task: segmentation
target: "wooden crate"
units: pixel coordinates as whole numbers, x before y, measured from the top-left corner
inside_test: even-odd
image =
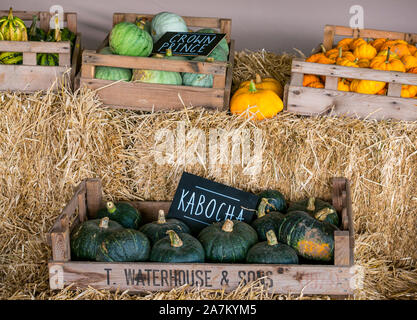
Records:
[[[97,179],[86,179],[76,188],[75,193],[60,215],[48,234],[48,241],[52,249],[52,258],[49,262],[50,289],[61,289],[71,284],[75,284],[72,288],[91,286],[98,289],[121,290],[127,290],[131,292],[156,291],[169,290],[187,283],[194,287],[209,289],[224,289],[230,291],[237,288],[239,284],[254,280],[261,277],[267,277],[261,280],[269,292],[303,294],[309,295],[318,294],[345,296],[353,293],[350,283],[354,275],[352,271],[353,261],[354,235],[350,189],[348,180],[344,178],[333,178],[332,202],[339,214],[342,221],[340,231],[335,232],[335,244],[334,263],[330,265],[321,265],[315,264],[305,265],[231,264],[199,263],[177,263],[169,264],[149,262],[111,263],[76,261],[71,261],[70,242],[70,232],[77,224],[89,218],[94,218],[99,208],[103,207],[101,181]],[[141,211],[144,221],[148,222],[156,220],[158,210],[162,209],[168,212],[171,202],[158,202],[138,201],[140,202],[129,202]]]
[[[87,50],[83,52],[80,84],[92,89],[99,89],[97,93],[104,105],[116,108],[150,111],[155,110],[180,109],[185,106],[202,106],[210,109],[221,110],[228,110],[232,81],[234,57],[234,40],[230,40],[231,30],[231,20],[218,18],[183,17],[188,27],[192,29],[199,28],[214,28],[225,34],[230,48],[229,58],[228,62],[214,62],[210,63],[193,61],[183,61],[163,59],[157,61],[153,58],[147,57],[136,57],[98,54],[94,51]],[[213,88],[207,88],[133,82],[119,82],[95,79],[95,66],[105,66],[122,67],[134,69],[146,69],[209,74],[213,74]],[[148,14],[116,13],[113,16],[113,25],[124,21],[135,22],[137,17],[153,18]],[[97,51],[108,44],[108,35]]]
[[[412,121],[417,120],[417,99],[411,98],[401,98],[401,85],[417,85],[417,74],[376,70],[365,68],[356,68],[305,62],[303,59],[293,59],[290,84],[286,85],[284,101],[287,111],[303,115],[324,115],[330,112],[334,115],[345,115],[353,117],[382,120],[386,119],[405,120]],[[326,25],[324,29],[324,45],[327,51],[332,48],[335,36],[374,38],[402,39],[415,44],[417,40],[417,34],[364,29],[354,29],[340,26]],[[388,83],[387,96],[361,94],[352,92],[337,91],[338,78],[348,78],[383,81]],[[302,86],[304,74],[310,74],[326,76],[325,89],[320,89]]]
[[[77,32],[77,13],[64,13],[64,22],[66,22],[68,29],[77,35],[74,45],[73,53],[71,58],[70,41],[54,42],[24,41],[0,41],[0,52],[23,52],[23,65],[0,65],[0,91],[15,91],[32,92],[40,90],[48,90],[57,80],[57,85],[61,80],[63,74],[71,67],[68,77],[71,85],[73,84],[74,78],[79,68],[81,60],[81,34]],[[13,15],[22,19],[28,27],[31,23],[33,15],[37,15],[40,22],[40,26],[43,30],[48,31],[50,19],[52,16],[50,12],[36,11],[14,11]],[[59,66],[38,66],[36,57],[37,53],[55,53],[59,54]],[[8,15],[9,11],[0,11],[0,16]]]

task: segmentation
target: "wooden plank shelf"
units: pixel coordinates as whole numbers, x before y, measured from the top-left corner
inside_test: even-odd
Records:
[[[354,292],[351,285],[354,275],[352,271],[354,242],[353,217],[349,181],[345,178],[332,178],[332,202],[342,221],[340,231],[334,232],[335,244],[334,263],[326,265],[312,264],[289,265],[193,263],[177,263],[169,264],[149,262],[109,263],[82,261],[71,261],[70,242],[69,236],[72,229],[83,220],[96,218],[96,213],[105,204],[102,198],[102,185],[100,179],[86,179],[76,188],[73,196],[57,219],[48,234],[47,240],[52,249],[52,259],[48,262],[51,290],[61,289],[73,283],[72,289],[90,286],[99,289],[118,290],[127,290],[131,293],[167,290],[186,284],[204,289],[223,289],[227,292],[234,290],[240,285],[261,278],[261,282],[270,293],[316,295],[348,296]],[[134,201],[130,203],[140,210],[145,223],[156,220],[160,209],[168,212],[171,202]]]

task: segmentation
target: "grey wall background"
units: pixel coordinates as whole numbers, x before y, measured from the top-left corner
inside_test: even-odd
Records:
[[[144,1],[132,0],[104,0],[98,1],[76,0],[40,0],[36,1],[12,0],[0,0],[2,10],[8,9],[11,5],[15,10],[34,10],[49,11],[49,6],[58,4],[62,6],[65,11],[73,11],[78,13],[79,30],[82,34],[84,47],[90,49],[95,49],[112,27],[112,14],[116,12],[157,13],[163,11],[171,11],[180,15],[210,17],[223,17],[232,19],[232,36],[236,41],[236,49],[240,50],[246,48],[254,50],[261,48],[277,52],[294,52],[291,48],[298,48],[307,54],[322,41],[323,29],[325,24],[349,25],[350,16],[349,9],[352,5],[358,4],[364,7],[365,28],[410,32],[417,32],[417,0],[366,0],[362,1],[348,0],[341,1],[331,0],[315,0],[311,1],[301,0],[213,0],[209,1],[173,0],[148,0]]]

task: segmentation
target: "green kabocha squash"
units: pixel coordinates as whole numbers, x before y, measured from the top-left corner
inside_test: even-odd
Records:
[[[128,203],[122,202],[114,203],[110,201],[106,203],[106,208],[100,209],[97,213],[97,218],[109,217],[110,219],[119,223],[125,228],[138,229],[142,219],[141,212]]]
[[[188,86],[201,87],[212,88],[213,86],[213,75],[209,74],[189,73],[184,73],[183,76],[183,85]],[[213,62],[215,58],[209,57],[199,56],[194,58],[193,57],[192,61],[209,62]]]
[[[95,69],[95,78],[105,80],[117,81],[119,80],[130,81],[132,77],[132,70],[127,68],[112,67],[102,66],[97,66]],[[104,47],[98,52],[101,54],[109,54],[109,55],[113,54],[110,47]]]
[[[150,261],[156,262],[173,263],[201,263],[205,261],[204,249],[199,241],[191,235],[186,233],[177,233],[171,229],[166,232],[169,235],[157,241],[152,248],[150,257]]]
[[[28,32],[28,37],[29,41],[45,41],[46,39],[46,32],[43,30],[37,27],[37,25],[38,17],[35,15],[33,15],[33,20]]]
[[[265,215],[265,210],[263,210],[264,204],[260,203],[263,205],[258,206],[262,209],[257,211],[257,218],[253,221],[251,225],[256,231],[258,235],[259,241],[263,241],[267,240],[267,233],[270,229],[277,233],[279,227],[281,223],[284,218],[283,214],[279,212],[271,212]],[[266,203],[267,202],[266,198],[262,198],[261,202],[262,201]]]
[[[212,50],[212,51],[208,56],[208,57],[212,57],[215,61],[222,61],[224,62],[228,60],[228,55],[222,48],[222,47],[217,46],[217,47]]]
[[[187,26],[183,18],[175,13],[167,12],[161,12],[153,17],[151,24],[151,34],[155,44],[166,32],[188,32]]]
[[[37,65],[46,66],[58,66],[59,64],[59,58],[58,54],[48,53],[38,53],[37,56]]]
[[[152,38],[149,33],[145,31],[143,26],[139,26],[133,23],[127,22],[122,22],[115,25],[110,33],[109,42],[110,47],[114,53],[119,55],[147,57],[152,53],[153,45]]]
[[[287,212],[287,204],[283,194],[276,190],[266,190],[258,194],[259,198],[261,199],[258,205],[257,211],[264,211],[262,212],[268,213],[272,211],[277,211],[283,213]],[[262,200],[265,199],[265,201]]]
[[[260,242],[251,247],[248,252],[246,259],[246,262],[250,263],[265,264],[298,264],[299,262],[298,256],[295,250],[289,246],[285,244],[278,242],[274,230],[270,230],[266,232],[267,241]]]
[[[199,233],[198,238],[204,248],[206,256],[206,260],[214,262],[240,262],[245,260],[248,250],[252,246],[259,240],[256,232],[247,222],[227,220],[225,221],[215,223],[205,228]]]
[[[279,241],[284,243],[290,246],[297,251],[298,255],[310,260],[325,261],[331,261],[334,254],[334,231],[339,229],[333,225],[329,223],[316,220],[307,213],[302,211],[294,211],[287,213],[282,221],[277,234]]]
[[[149,239],[141,231],[130,229],[123,229],[111,233],[104,236],[96,254],[96,261],[105,262],[128,262],[145,261],[149,259],[150,249],[151,248]]]
[[[313,197],[311,197],[306,199],[292,203],[288,209],[288,211],[303,211],[309,213],[311,216],[320,221],[324,221],[332,224],[339,227],[339,217],[337,212],[335,208],[329,203],[320,199]]]
[[[71,233],[70,238],[71,255],[74,260],[88,260],[95,261],[97,252],[103,238],[107,235],[115,231],[124,229],[119,223],[111,220],[107,217],[102,219],[98,219],[88,220],[76,226]]]
[[[135,81],[149,83],[163,84],[174,85],[182,85],[182,77],[180,73],[171,71],[153,70],[134,69],[132,76],[132,81]],[[156,54],[154,58],[163,60],[164,56],[160,54]]]
[[[177,233],[190,233],[189,227],[183,222],[177,219],[166,219],[165,214],[163,210],[159,210],[158,216],[158,220],[144,225],[139,228],[139,231],[143,232],[150,240],[152,245],[162,238],[166,237],[166,232],[171,229]]]
[[[216,48],[219,47],[221,47],[226,53],[227,56],[229,53],[229,46],[227,42],[226,38],[223,38],[219,43]],[[202,28],[204,29],[200,29],[196,32],[201,33],[220,33],[210,28]]]
[[[23,60],[23,56],[22,53],[14,52],[4,52],[0,53],[0,64],[22,64]]]
[[[12,8],[10,8],[8,16],[4,16],[0,18],[0,30],[5,40],[12,41],[28,41],[27,29],[23,21],[19,18],[13,16]]]

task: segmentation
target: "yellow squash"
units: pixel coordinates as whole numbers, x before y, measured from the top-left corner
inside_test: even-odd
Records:
[[[256,88],[259,89],[268,89],[274,91],[281,98],[282,98],[283,92],[283,88],[279,81],[273,78],[269,77],[263,78],[258,74],[256,74],[255,79]],[[250,81],[245,81],[241,83],[239,87],[242,88],[247,87],[247,89],[250,85],[251,81],[249,80]]]
[[[368,94],[376,94],[381,91],[385,87],[386,83],[384,82],[369,80],[360,80],[356,79],[351,82],[350,87],[350,91],[359,93]]]
[[[253,117],[258,120],[261,120],[274,117],[278,112],[283,111],[283,103],[279,96],[274,91],[266,89],[257,89],[255,84],[252,80],[248,88],[244,87],[237,90],[232,97],[230,103],[230,110],[232,114],[237,114],[242,115],[248,118]]]

